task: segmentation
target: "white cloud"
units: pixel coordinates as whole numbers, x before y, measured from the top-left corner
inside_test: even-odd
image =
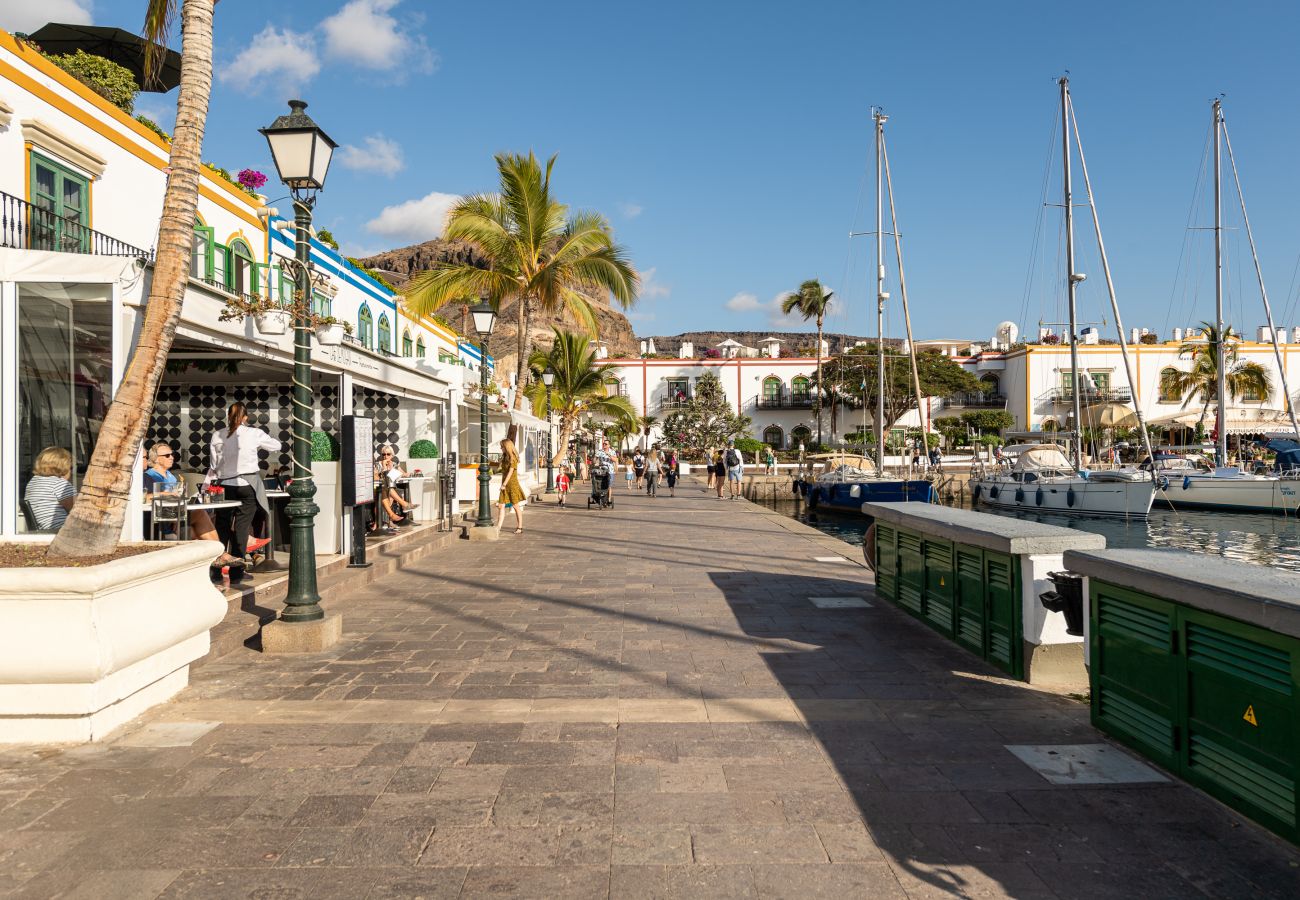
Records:
[[[374,234],[411,243],[423,242],[441,236],[451,207],[461,198],[457,195],[434,191],[423,197],[383,208],[377,217],[366,223],[366,229]]]
[[[164,99],[160,102],[151,102],[148,98],[154,97],[158,95],[142,94],[137,97],[133,107],[133,113],[150,119],[160,126],[164,131],[173,132],[176,112],[174,103],[167,103]]]
[[[640,284],[639,297],[643,299],[651,299],[670,296],[671,292],[671,286],[660,283],[656,280],[657,267],[650,267],[640,272]]]
[[[726,302],[725,306],[729,310],[735,312],[749,312],[758,310],[763,308],[763,304],[759,300],[757,296],[751,293],[745,292],[741,292],[736,294]]]
[[[281,30],[269,24],[221,71],[221,78],[244,90],[255,90],[268,81],[273,81],[277,90],[291,93],[306,84],[321,70],[314,36],[308,32],[296,32],[288,28]]]
[[[411,33],[411,24],[419,24],[423,17],[413,13],[404,13],[404,23],[390,13],[400,0],[350,0],[333,15],[324,20],[320,27],[324,35],[326,52],[333,57],[346,60],[357,66],[373,70],[403,74],[412,70],[425,73],[433,71],[437,62],[437,55],[429,49],[422,36]]]
[[[405,163],[400,145],[380,134],[366,136],[362,142],[363,146],[345,145],[339,148],[339,161],[344,167],[360,171],[376,172],[390,177],[396,174],[404,168]]]
[[[30,33],[51,22],[70,24],[91,24],[93,3],[88,0],[0,0],[0,26],[8,31]]]
[[[655,320],[655,313],[639,312],[634,311],[625,313],[626,318],[632,322],[647,323]]]
[[[791,293],[782,291],[767,301],[760,300],[757,295],[749,292],[740,292],[736,294],[725,303],[726,310],[737,313],[766,312],[769,327],[784,330],[800,330],[808,324],[796,313],[785,314],[781,312],[781,304]]]
[[[630,202],[620,202],[617,207],[624,218],[633,219],[638,217],[643,213],[644,209],[642,205]]]

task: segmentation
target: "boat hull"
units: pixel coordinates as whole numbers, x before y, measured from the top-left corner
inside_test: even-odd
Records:
[[[1058,513],[1058,514],[1131,518],[1146,518],[1149,514],[1157,486],[1149,481],[1093,481],[1082,479],[1063,481],[1017,482],[1009,478],[986,478],[972,481],[972,491],[975,502],[989,507]]]
[[[1194,475],[1181,478],[1169,478],[1167,484],[1160,493],[1160,502],[1171,504],[1175,509],[1211,510],[1286,514],[1300,514],[1300,480],[1265,478],[1218,478],[1208,475]]]
[[[868,502],[910,502],[931,503],[934,497],[934,486],[926,480],[898,480],[882,479],[857,482],[827,483],[813,483],[808,486],[808,501],[810,509],[839,511],[860,514],[862,504]]]

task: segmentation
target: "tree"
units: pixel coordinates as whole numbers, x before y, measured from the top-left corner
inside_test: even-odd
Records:
[[[823,374],[827,390],[860,398],[873,412],[878,409],[878,353],[874,343],[853,348],[826,363]],[[915,355],[922,392],[927,397],[946,397],[957,393],[972,392],[981,389],[978,379],[949,358],[935,351],[927,351]],[[903,415],[917,405],[909,367],[904,359],[892,358],[887,354],[885,360],[885,412],[882,430],[887,433]]]
[[[1219,335],[1217,327],[1213,323],[1201,322],[1207,340],[1184,342],[1180,347],[1179,358],[1192,358],[1192,368],[1187,372],[1166,370],[1161,377],[1161,393],[1186,395],[1183,404],[1184,409],[1196,396],[1201,400],[1202,408],[1197,426],[1198,432],[1203,432],[1210,402],[1217,397]],[[1239,361],[1239,352],[1236,343],[1238,336],[1229,325],[1223,332],[1225,368],[1225,379],[1229,402],[1249,396],[1267,400],[1273,393],[1272,375],[1260,364],[1252,361]],[[1219,416],[1224,416],[1224,403],[1220,403]]]
[[[647,440],[647,446],[649,437],[653,428],[659,422],[658,417],[650,415],[643,415],[638,417],[638,426],[643,432]]]
[[[636,428],[635,411],[626,397],[607,395],[605,368],[596,364],[594,351],[590,348],[584,335],[554,329],[554,341],[549,351],[537,351],[529,359],[529,367],[538,376],[549,366],[556,373],[551,390],[551,410],[560,419],[560,432],[552,463],[559,463],[566,453],[569,440],[578,425],[579,417],[587,413],[632,422],[632,428]],[[547,389],[540,377],[533,377],[525,393],[536,416],[546,415]]]
[[[77,558],[111,553],[117,546],[128,506],[132,479],[181,312],[191,262],[200,174],[201,152],[212,82],[213,20],[215,0],[182,0],[179,8],[182,38],[181,69],[175,130],[170,147],[168,177],[163,201],[152,280],[136,344],[106,415],[73,508],[48,550],[50,557]],[[148,0],[143,35],[151,43],[146,60],[147,82],[162,60],[162,44],[175,22],[176,0]]]
[[[712,447],[720,447],[728,441],[747,433],[752,420],[735,412],[718,377],[710,372],[700,377],[695,386],[695,392],[684,408],[674,412],[665,419],[663,429],[665,440],[689,452],[698,453]]]
[[[634,303],[640,280],[621,246],[615,243],[608,221],[594,212],[570,213],[551,193],[550,178],[556,157],[552,156],[543,169],[531,151],[527,156],[503,153],[495,156],[499,177],[499,193],[468,196],[457,202],[450,211],[444,237],[472,245],[476,259],[469,261],[442,260],[412,278],[406,293],[406,304],[415,318],[431,314],[450,303],[484,296],[498,311],[507,299],[516,300],[517,334],[516,384],[522,384],[530,343],[530,322],[535,309],[551,315],[565,309],[591,337],[597,337],[597,317],[581,289],[606,291],[625,308]],[[522,405],[522,391],[515,400],[517,409]]]
[[[824,317],[834,293],[825,289],[817,279],[804,280],[797,292],[786,297],[782,302],[781,307],[783,314],[789,314],[793,311],[797,311],[805,321],[815,319],[817,330],[816,358],[817,356],[816,381],[818,385],[822,384],[822,341]],[[821,399],[819,395],[816,408],[818,444],[822,442],[821,419]],[[832,433],[835,426],[832,423]]]

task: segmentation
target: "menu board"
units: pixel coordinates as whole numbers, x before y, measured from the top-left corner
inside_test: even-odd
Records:
[[[374,503],[374,460],[373,419],[368,417],[344,415],[341,424],[341,445],[342,451],[341,468],[343,501],[345,506],[356,506]]]

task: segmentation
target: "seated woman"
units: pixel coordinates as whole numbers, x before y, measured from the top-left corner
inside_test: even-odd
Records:
[[[183,484],[171,470],[174,464],[175,453],[167,443],[158,442],[152,445],[147,454],[148,468],[144,471],[145,503],[150,504],[153,498],[159,496],[182,496],[184,492]],[[220,541],[217,531],[206,511],[189,507],[188,512],[189,530],[194,539]],[[216,566],[239,565],[242,561],[224,552],[212,565]]]
[[[75,499],[75,490],[70,481],[72,458],[70,451],[64,448],[52,446],[43,449],[37,456],[33,464],[32,477],[24,490],[24,500],[31,512],[38,530],[45,532],[58,531],[64,523]]]
[[[405,500],[395,486],[397,479],[407,477],[407,473],[401,467],[395,455],[395,448],[389,444],[383,444],[380,449],[378,461],[375,466],[375,476],[379,484],[380,500],[391,522],[395,524],[404,524],[410,510],[417,508],[419,504]]]

